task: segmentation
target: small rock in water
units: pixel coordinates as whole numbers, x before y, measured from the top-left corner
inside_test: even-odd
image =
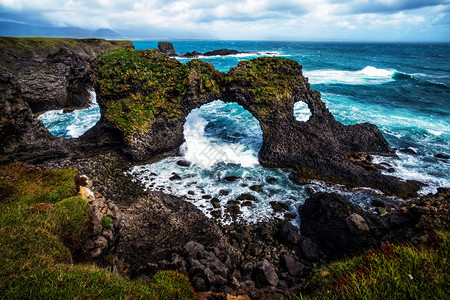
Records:
[[[219,193],[219,195],[224,196],[225,196],[229,195],[230,192],[226,190],[220,190]]]
[[[398,150],[403,153],[413,155],[417,155],[417,152],[414,150],[410,148],[405,148]]]
[[[175,180],[181,180],[181,177],[177,174],[176,173],[172,173],[173,175],[168,179],[172,181]]]
[[[377,213],[381,215],[386,213],[386,209],[383,207],[377,207],[376,210]]]
[[[293,213],[285,213],[284,215],[284,219],[287,221],[291,221],[295,219],[296,217],[297,216]]]
[[[439,153],[435,155],[436,158],[443,159],[450,159],[450,156],[440,153]]]
[[[308,195],[311,196],[315,194],[316,192],[312,187],[308,187],[306,190]]]
[[[389,168],[386,170],[390,173],[394,173],[395,171],[395,169],[393,168]]]
[[[253,201],[257,201],[256,197],[248,193],[243,193],[245,194],[242,194],[235,200],[239,201],[248,200]]]
[[[188,167],[192,164],[191,163],[185,160],[179,160],[178,162],[177,160],[177,165],[184,167]]]
[[[254,204],[250,201],[246,201],[242,203],[241,206],[244,207],[252,207],[253,205]]]
[[[270,204],[273,210],[278,213],[289,209],[288,205],[285,204],[281,202],[275,201],[271,201]]]
[[[248,188],[251,190],[257,192],[261,192],[262,190],[262,185],[253,185]]]
[[[229,182],[233,182],[241,178],[237,176],[227,176],[223,178],[225,179],[224,180]]]
[[[195,192],[190,190],[190,191],[187,192],[187,194],[191,195],[195,195]]]
[[[210,199],[213,197],[209,195],[204,195],[203,194],[202,199]]]
[[[234,200],[229,200],[227,203],[227,212],[233,215],[236,215],[241,213],[240,206],[239,202]]]
[[[221,206],[220,207],[220,203],[219,199],[215,198],[212,198],[211,201],[210,201],[214,208],[220,208]]]
[[[374,199],[373,201],[372,199],[371,205],[375,207],[386,207],[387,205],[386,203],[380,200],[376,199]]]
[[[268,177],[267,179],[266,177],[266,182],[269,184],[275,184],[277,181],[278,180],[274,177]]]

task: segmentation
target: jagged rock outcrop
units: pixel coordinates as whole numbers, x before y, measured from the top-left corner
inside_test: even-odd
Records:
[[[437,194],[425,196],[400,205],[390,212],[382,211],[384,214],[376,214],[364,210],[341,195],[331,193],[317,193],[307,199],[299,211],[301,220],[301,233],[315,242],[324,253],[331,259],[336,259],[351,255],[360,254],[367,250],[379,248],[384,243],[389,242],[400,243],[408,242],[418,244],[422,244],[428,240],[428,235],[436,229],[448,229],[450,224],[448,216],[450,205],[450,189],[440,188]],[[376,203],[377,207],[383,204]]]
[[[32,163],[41,162],[51,158],[56,159],[69,155],[75,147],[73,143],[63,140],[52,135],[33,114],[52,109],[61,109],[67,107],[77,107],[89,105],[88,87],[92,87],[92,69],[91,64],[99,54],[121,47],[133,47],[132,42],[122,41],[108,41],[96,39],[84,39],[80,40],[72,39],[42,38],[18,38],[0,37],[0,162],[18,160],[27,161]]]
[[[235,55],[241,53],[243,53],[239,51],[230,49],[217,49],[219,50],[208,51],[204,53],[201,53],[197,51],[189,52],[188,52],[181,56],[183,57],[190,58],[195,58],[199,56],[204,56],[208,57],[213,56],[220,56]]]
[[[98,58],[96,71],[97,79],[96,89],[103,117],[99,128],[105,132],[114,132],[122,136],[123,150],[136,162],[152,161],[159,157],[176,153],[183,141],[183,126],[187,115],[193,109],[217,99],[240,104],[258,120],[263,133],[263,144],[259,154],[261,164],[271,167],[291,167],[297,170],[297,180],[301,182],[317,179],[352,186],[368,186],[379,189],[387,193],[404,197],[413,196],[420,186],[413,182],[402,182],[396,178],[382,175],[378,169],[356,164],[349,158],[356,153],[371,153],[381,155],[395,155],[376,126],[368,123],[346,126],[335,120],[320,97],[320,93],[311,89],[307,79],[302,74],[302,67],[296,62],[288,59],[263,57],[241,62],[227,73],[218,72],[211,64],[198,60],[193,60],[185,64],[160,55],[153,51],[137,51],[125,49],[111,52]],[[312,114],[307,122],[296,121],[293,111],[294,103],[302,100],[307,104]]]
[[[159,42],[158,45],[158,49],[161,53],[170,57],[173,57],[178,56],[172,43],[168,42]]]

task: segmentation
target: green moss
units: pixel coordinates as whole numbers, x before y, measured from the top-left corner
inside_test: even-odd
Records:
[[[118,49],[98,57],[96,62],[97,90],[106,107],[105,114],[106,120],[116,128],[123,132],[128,139],[134,134],[147,132],[157,120],[177,119],[183,117],[183,97],[192,88],[199,87],[199,91],[194,91],[197,96],[212,93],[218,93],[220,89],[214,79],[217,72],[213,66],[202,61],[194,60],[186,64],[182,64],[175,60],[167,58],[151,50]]]
[[[294,89],[302,83],[302,78],[298,76],[301,66],[296,62],[288,59],[267,57],[262,57],[246,61],[240,62],[238,66],[230,70],[227,77],[225,77],[225,81],[237,81],[240,86],[246,87],[251,96],[257,103],[268,104],[276,103],[281,104],[287,100],[292,99]]]
[[[316,274],[309,284],[309,288],[315,289],[315,293],[301,298],[322,299],[450,299],[450,274],[449,270],[450,238],[448,230],[431,237],[435,240],[431,245],[419,247],[408,245],[389,245],[380,250],[371,251],[362,256],[336,263]]]
[[[102,220],[102,226],[105,228],[110,228],[112,225],[112,221],[110,217],[106,216],[104,216]]]

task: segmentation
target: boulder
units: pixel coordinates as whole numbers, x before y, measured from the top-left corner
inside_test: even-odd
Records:
[[[257,264],[253,270],[253,274],[252,277],[257,287],[272,286],[277,286],[279,281],[277,273],[276,273],[274,268],[267,260],[263,260]]]
[[[178,56],[176,52],[172,43],[168,42],[159,42],[158,44],[158,48],[161,53],[170,57],[173,57]]]
[[[306,236],[319,246],[322,251],[330,258],[340,258],[350,255],[360,253],[364,250],[376,247],[378,243],[374,234],[371,234],[370,227],[375,225],[375,218],[368,213],[364,212],[359,206],[353,204],[344,197],[334,193],[327,193],[319,192],[308,198],[300,210],[300,217],[302,221],[301,228],[302,235]]]

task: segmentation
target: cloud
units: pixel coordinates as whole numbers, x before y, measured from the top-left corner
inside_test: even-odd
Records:
[[[450,0],[277,0],[155,0],[70,0],[66,1],[48,0],[0,0],[0,20],[14,21],[49,26],[74,26],[92,30],[105,27],[121,32],[126,32],[134,36],[145,35],[150,32],[161,34],[165,32],[178,33],[183,37],[187,31],[193,34],[189,37],[208,36],[221,39],[298,39],[303,40],[332,39],[348,40],[361,39],[379,40],[384,38],[392,40],[403,40],[414,39],[412,32],[420,33],[433,39],[449,41],[450,33],[448,26],[450,15]]]

